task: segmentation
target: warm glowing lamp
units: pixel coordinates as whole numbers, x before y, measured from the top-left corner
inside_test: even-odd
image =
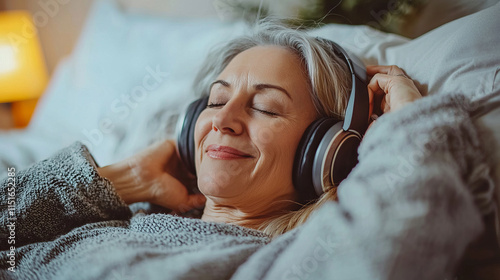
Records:
[[[28,12],[20,11],[11,11],[9,12],[0,12],[0,103],[12,103],[11,107],[13,116],[14,123],[16,127],[24,127],[28,124],[36,105],[38,99],[42,94],[48,82],[48,76],[36,30],[31,16]]]

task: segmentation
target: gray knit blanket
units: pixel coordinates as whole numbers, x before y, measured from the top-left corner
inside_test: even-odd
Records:
[[[119,198],[110,182],[97,174],[95,162],[85,146],[76,143],[25,170],[14,170],[1,183],[0,199],[1,203],[0,232],[1,236],[0,279],[261,279],[452,279],[465,249],[483,230],[481,210],[476,204],[471,187],[479,182],[475,170],[485,164],[476,128],[470,118],[470,103],[463,95],[424,97],[396,112],[381,116],[367,133],[359,150],[359,164],[338,189],[339,202],[329,202],[312,215],[304,225],[273,239],[258,231],[230,224],[209,222],[167,214],[153,214],[135,213]]]

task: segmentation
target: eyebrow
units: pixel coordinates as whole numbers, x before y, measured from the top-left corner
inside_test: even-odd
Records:
[[[292,100],[291,96],[288,92],[288,91],[281,87],[276,85],[270,84],[257,84],[253,87],[257,90],[271,89],[275,89],[284,93]],[[228,81],[221,80],[217,80],[213,82],[212,82],[210,86],[209,91],[211,91],[212,87],[216,84],[220,84],[225,87],[230,87],[230,83],[226,82]]]

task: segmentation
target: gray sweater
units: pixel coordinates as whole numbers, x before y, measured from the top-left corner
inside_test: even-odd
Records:
[[[165,214],[134,213],[119,197],[108,180],[98,175],[95,162],[85,147],[78,142],[24,171],[17,170],[14,177],[6,177],[1,185],[0,198],[1,203],[0,232],[1,236],[0,279],[442,279],[451,279],[466,247],[483,229],[480,210],[475,204],[470,188],[480,182],[474,170],[484,166],[484,157],[475,128],[469,116],[469,102],[464,96],[426,96],[399,111],[381,116],[366,135],[359,150],[359,164],[338,189],[339,202],[329,202],[315,212],[305,224],[273,240],[261,232],[239,226]]]

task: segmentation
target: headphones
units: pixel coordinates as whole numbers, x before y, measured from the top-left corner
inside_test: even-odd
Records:
[[[306,202],[316,199],[331,188],[338,186],[343,179],[345,179],[358,162],[358,155],[357,150],[368,125],[369,103],[366,69],[363,64],[356,56],[350,55],[339,45],[327,39],[316,37],[316,39],[329,47],[335,55],[344,61],[347,65],[352,78],[352,85],[344,120],[330,117],[323,117],[311,123],[306,129],[299,143],[295,156],[293,167],[293,183],[301,202]],[[196,122],[200,114],[206,107],[208,103],[208,95],[193,102],[187,107],[184,116],[180,116],[177,128],[177,147],[180,158],[190,172],[196,175],[195,164],[195,151],[194,134]]]

